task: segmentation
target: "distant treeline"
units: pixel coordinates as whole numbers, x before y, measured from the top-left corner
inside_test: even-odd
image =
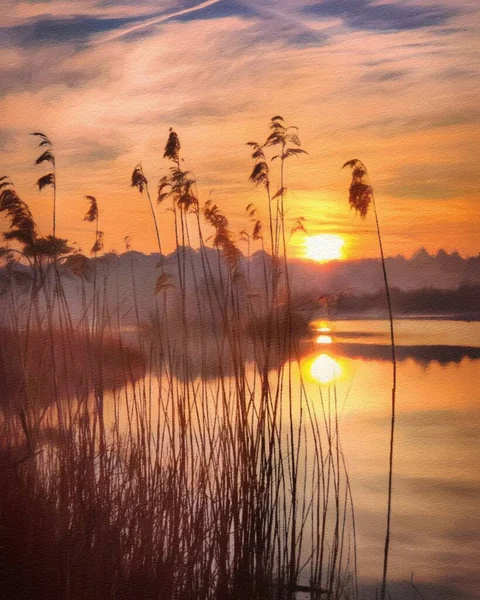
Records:
[[[461,285],[480,285],[480,255],[464,258],[457,252],[448,253],[442,249],[435,254],[429,254],[424,248],[420,248],[410,259],[400,255],[386,258],[386,264],[390,287],[410,291],[424,288],[445,289],[454,289]],[[324,294],[350,292],[354,294],[371,294],[383,288],[382,272],[379,259],[370,258],[359,260],[348,260],[334,261],[320,265],[305,261],[292,262],[295,284],[310,287],[317,282]]]
[[[108,301],[120,315],[121,322],[125,325],[136,323],[137,315],[145,322],[155,310],[155,292],[161,263],[172,287],[169,296],[172,319],[179,305],[175,299],[178,286],[178,261],[185,259],[187,267],[184,276],[186,290],[200,289],[200,300],[206,297],[202,260],[200,252],[191,248],[180,248],[165,257],[157,253],[148,255],[131,250],[121,254],[111,252],[85,260],[83,280],[65,266],[58,267],[72,315],[82,313],[80,299],[83,292],[91,296],[95,270]],[[464,258],[455,252],[449,254],[442,250],[433,255],[420,248],[410,259],[400,256],[387,258],[386,263],[392,294],[393,308],[396,315],[409,314],[437,314],[458,313],[462,315],[480,314],[479,298],[480,282],[480,256]],[[379,259],[345,260],[320,264],[312,261],[294,259],[289,261],[290,283],[293,300],[298,308],[312,318],[328,304],[326,309],[332,318],[341,313],[350,314],[378,311],[384,314],[386,307],[381,268]],[[260,250],[249,257],[240,254],[238,264],[243,281],[239,294],[253,294],[259,298],[258,307],[264,304],[261,300],[264,289],[264,269],[271,267],[271,256]],[[0,311],[7,298],[13,280],[18,293],[27,293],[31,282],[31,271],[23,263],[5,264],[0,270]],[[216,270],[210,276],[218,280],[228,274],[228,264],[216,249],[205,248],[204,253]],[[197,298],[195,294],[187,294],[186,308],[194,320],[197,313]],[[217,316],[209,311],[208,315],[216,322]]]
[[[456,314],[480,317],[480,285],[463,284],[454,289],[445,289],[427,288],[411,291],[396,289],[391,290],[392,306],[395,314],[400,315],[416,314],[429,315]],[[371,294],[353,295],[339,295],[336,304],[337,313],[361,313],[386,308],[385,292],[379,291]]]

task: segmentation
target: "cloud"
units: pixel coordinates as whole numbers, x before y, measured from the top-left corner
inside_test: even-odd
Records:
[[[88,164],[93,165],[97,165],[104,162],[111,163],[122,154],[122,150],[114,146],[114,142],[107,143],[103,143],[97,140],[81,138],[72,138],[71,141],[70,151],[64,155],[64,161],[68,166]]]
[[[133,39],[146,27],[150,28],[155,25],[182,18],[190,15],[190,21],[193,14],[199,11],[204,10],[225,1],[226,0],[204,0],[204,1],[192,4],[180,5],[177,10],[163,12],[159,15],[153,16],[142,23],[126,27],[126,28],[102,39],[101,42],[109,41],[123,37],[128,36]]]
[[[427,131],[437,129],[450,128],[465,125],[475,125],[480,123],[480,111],[476,109],[460,109],[453,106],[450,110],[442,112],[437,112],[433,111],[426,115],[415,115],[410,117],[400,116],[396,116],[386,119],[373,120],[362,124],[360,128],[373,130],[384,136],[391,136],[398,135],[399,132],[408,133],[416,131]]]
[[[179,21],[187,21],[199,19],[217,19],[227,17],[237,16],[245,18],[250,18],[260,15],[254,4],[249,4],[245,2],[234,0],[221,0],[191,12],[183,14],[172,18]]]
[[[402,80],[406,75],[405,71],[397,70],[391,70],[389,71],[384,70],[380,71],[374,71],[370,72],[363,77],[364,81],[375,83],[382,83],[386,82]]]
[[[371,0],[324,0],[305,7],[304,12],[308,15],[318,18],[341,18],[349,28],[355,29],[381,31],[396,31],[418,29],[436,25],[443,25],[450,19],[458,14],[458,10],[439,5],[425,5],[387,2],[375,3]]]
[[[60,19],[55,17],[42,19],[11,27],[0,29],[0,35],[6,40],[19,45],[32,47],[55,44],[83,44],[93,35],[117,29],[126,23],[130,23],[133,19],[111,19],[82,16]]]
[[[167,3],[161,11],[148,4],[144,6],[140,5],[140,9],[132,2],[124,2],[125,11],[109,10],[117,8],[117,3],[107,2],[84,2],[77,3],[75,8],[68,3],[60,2],[54,3],[40,2],[40,6],[46,8],[32,11],[32,15],[21,22],[1,27],[0,32],[3,38],[3,44],[17,44],[23,46],[37,46],[53,44],[67,44],[84,45],[92,38],[101,34],[109,33],[108,40],[128,35],[137,37],[145,31],[150,34],[153,25],[175,19],[191,19],[193,14],[199,11],[204,14],[203,18],[210,18],[215,14],[215,5],[226,2],[223,0],[190,1],[179,3]],[[240,4],[235,8],[228,0],[219,10],[219,17],[243,11]],[[57,4],[61,10],[56,12]],[[146,12],[145,8],[150,8],[150,12]],[[22,12],[28,15],[28,9]]]
[[[149,16],[196,4],[198,4],[199,0],[193,0],[181,3],[175,0],[162,0],[162,11],[159,11],[158,2],[151,0],[24,0],[2,0],[2,6],[4,13],[2,17],[2,26],[8,27],[25,23],[55,18],[60,20],[89,17],[99,19],[113,19]]]
[[[292,203],[286,218],[308,214],[314,234],[331,225],[349,233],[357,253],[376,253],[375,240],[367,241],[368,223],[354,222],[345,203],[347,175],[339,167],[354,155],[366,162],[379,194],[386,199],[386,219],[397,226],[386,238],[389,253],[396,253],[426,235],[425,244],[435,248],[434,229],[440,218],[442,202],[455,200],[466,215],[473,205],[476,164],[474,158],[475,94],[475,48],[471,17],[459,16],[450,35],[439,35],[434,27],[395,30],[345,30],[341,18],[312,15],[300,10],[307,5],[278,0],[252,5],[252,1],[222,2],[180,15],[176,13],[200,7],[201,2],[168,2],[160,16],[151,3],[79,1],[75,3],[57,0],[54,18],[51,3],[19,3],[23,11],[7,15],[9,27],[22,27],[2,53],[0,69],[0,108],[8,141],[0,152],[2,163],[28,197],[33,187],[31,167],[36,152],[26,134],[35,129],[45,130],[55,142],[59,168],[68,170],[62,177],[62,193],[68,198],[88,193],[100,195],[110,207],[109,216],[120,249],[127,233],[143,241],[140,249],[149,251],[151,239],[142,236],[148,216],[128,186],[132,167],[141,160],[154,183],[167,167],[161,158],[169,126],[177,127],[186,163],[198,179],[202,198],[214,187],[217,201],[242,229],[244,207],[253,199],[266,214],[267,207],[261,190],[249,186],[250,156],[244,142],[265,139],[270,117],[278,112],[298,127],[308,155],[287,164]],[[416,202],[428,197],[437,209],[428,229],[421,217],[412,224],[397,207],[398,199],[414,211]],[[460,238],[459,250],[466,254],[473,245],[473,228],[465,220],[461,234],[445,232],[447,250]],[[67,236],[77,217],[72,203],[63,216]],[[85,188],[84,165],[95,171],[95,190]],[[435,173],[424,165],[437,164]]]
[[[440,197],[446,199],[474,195],[477,186],[474,182],[475,174],[477,170],[472,163],[456,161],[448,162],[444,159],[428,164],[410,164],[399,168],[395,177],[385,188],[388,193],[398,198],[408,198],[433,199]]]
[[[52,86],[59,88],[80,88],[97,81],[101,73],[101,65],[89,63],[89,69],[83,58],[73,47],[63,47],[60,55],[56,46],[38,47],[34,49],[20,48],[4,51],[9,54],[9,59],[0,68],[0,94],[5,96],[28,91],[36,92]]]

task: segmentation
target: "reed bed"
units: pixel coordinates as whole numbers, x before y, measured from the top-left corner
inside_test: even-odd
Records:
[[[300,367],[299,337],[303,326],[294,308],[289,281],[285,214],[287,161],[303,153],[296,128],[287,127],[280,116],[272,118],[270,133],[264,144],[251,143],[254,165],[251,181],[266,190],[269,212],[264,220],[253,204],[246,208],[251,230],[242,233],[270,251],[264,262],[262,287],[254,290],[226,216],[211,200],[201,204],[193,176],[182,168],[180,138],[170,129],[164,158],[170,168],[158,185],[158,203],[168,203],[173,212],[176,241],[176,269],[168,271],[160,260],[151,318],[147,324],[140,319],[137,300],[139,281],[132,262],[133,305],[125,308],[113,261],[102,255],[98,223],[101,204],[91,195],[86,220],[96,224],[92,259],[73,252],[66,240],[39,236],[32,214],[4,178],[0,208],[10,220],[9,238],[13,243],[1,251],[7,263],[1,329],[2,383],[0,467],[0,578],[3,598],[214,600],[266,599],[291,600],[306,591],[310,598],[357,599],[356,549],[353,502],[341,441],[335,388],[320,389],[314,398],[308,396]],[[131,183],[148,200],[154,220],[153,227],[161,257],[161,234],[147,177],[140,164],[134,171]],[[267,151],[277,151],[279,186],[274,193]],[[74,308],[65,288],[65,277],[76,277],[77,296]],[[124,330],[123,316],[126,310],[137,316],[134,332]],[[38,134],[48,147],[47,161],[55,165],[51,140]],[[200,239],[200,248],[192,254],[190,238]],[[215,254],[205,244],[212,231]],[[293,228],[304,227],[300,217]]]

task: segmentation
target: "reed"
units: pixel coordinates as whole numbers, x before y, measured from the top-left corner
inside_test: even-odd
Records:
[[[248,213],[252,229],[250,241],[263,247],[264,230],[273,255],[263,259],[264,282],[258,291],[249,276],[249,258],[242,255],[229,219],[212,199],[201,201],[192,172],[184,170],[179,136],[170,129],[163,156],[169,172],[159,182],[157,208],[153,203],[146,176],[140,166],[133,171],[132,186],[148,196],[160,257],[160,273],[153,288],[140,290],[156,299],[148,322],[141,316],[137,298],[140,282],[132,255],[129,264],[131,291],[121,288],[118,256],[102,253],[97,201],[90,195],[86,221],[96,224],[92,259],[72,250],[64,239],[39,237],[31,212],[3,179],[0,207],[11,221],[3,256],[8,263],[6,306],[0,325],[3,401],[0,407],[0,525],[2,532],[0,563],[3,597],[80,599],[289,600],[308,588],[312,598],[357,599],[352,494],[342,451],[336,392],[333,386],[311,398],[302,378],[296,316],[288,272],[285,206],[287,202],[285,160],[302,152],[296,131],[276,116],[265,145],[253,145],[256,175],[251,182],[264,185],[269,202],[268,223],[264,228],[259,210],[251,206]],[[174,226],[177,239],[173,270],[161,253],[161,226]],[[269,195],[274,176],[268,169],[267,152],[280,145],[279,192]],[[134,333],[125,328],[127,314],[134,314]],[[201,241],[197,250],[191,245],[191,228]],[[160,222],[156,212],[167,205],[169,209]]]
[[[57,196],[57,179],[55,158],[52,141],[43,133],[39,132],[35,132],[31,134],[39,139],[39,147],[44,150],[35,161],[35,165],[40,165],[46,162],[51,164],[52,168],[52,172],[46,174],[40,177],[37,182],[38,189],[40,191],[46,187],[51,187],[53,192],[52,230],[52,235],[54,239],[56,236],[56,218]]]
[[[378,214],[372,187],[367,181],[367,170],[364,164],[358,159],[354,159],[347,162],[342,167],[351,167],[352,178],[349,190],[349,204],[363,219],[367,216],[370,204],[373,208],[382,267],[382,271],[389,317],[392,375],[389,455],[388,485],[387,496],[387,518],[385,539],[383,568],[381,590],[380,594],[381,600],[385,600],[387,591],[387,578],[391,523],[392,501],[393,469],[393,459],[396,412],[397,364],[393,315],[391,295],[386,266]]]

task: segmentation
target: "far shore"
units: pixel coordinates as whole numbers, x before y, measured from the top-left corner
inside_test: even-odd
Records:
[[[431,320],[454,321],[473,322],[480,321],[480,313],[476,312],[470,312],[472,313],[430,314],[394,314],[394,320]],[[389,317],[381,315],[377,312],[373,313],[369,311],[362,313],[339,313],[335,316],[335,320],[388,320]]]

